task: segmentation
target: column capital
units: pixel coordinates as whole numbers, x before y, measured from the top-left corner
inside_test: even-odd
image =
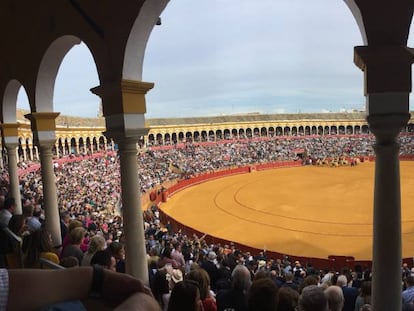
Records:
[[[383,115],[379,114],[375,115],[375,114],[367,116],[367,121],[369,125],[370,129],[374,134],[376,138],[377,145],[385,145],[392,144],[396,143],[396,139],[402,128],[406,126],[411,116],[409,113],[401,113],[399,114],[389,114]]]
[[[136,144],[139,140],[141,136],[144,136],[148,134],[149,130],[149,128],[143,128],[141,129],[137,129],[132,131],[112,130],[105,131],[104,134],[107,139],[113,139],[117,144],[121,146],[122,145],[124,146],[130,144],[135,146],[134,148],[136,149]]]
[[[33,134],[33,140],[35,144],[41,145],[45,145],[54,144],[56,139],[56,133],[55,135],[56,127],[56,118],[61,114],[57,112],[33,112],[24,116],[31,122],[31,126]]]
[[[2,124],[1,125],[1,129],[3,133],[4,140],[6,147],[9,146],[14,145],[18,146],[18,135],[19,123],[4,123]]]
[[[106,82],[89,90],[100,97],[101,97],[103,105],[103,114],[106,116],[124,114],[142,114],[146,113],[146,107],[145,94],[154,87],[154,83],[130,80],[123,80],[115,82]]]
[[[411,92],[411,65],[414,61],[414,56],[412,50],[403,46],[356,46],[354,49],[354,64],[364,72],[365,85],[364,92],[366,94],[372,93],[393,92]]]

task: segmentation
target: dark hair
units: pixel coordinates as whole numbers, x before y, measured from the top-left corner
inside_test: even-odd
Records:
[[[172,290],[168,306],[168,311],[192,311],[196,310],[197,297],[199,299],[199,290],[195,282],[191,280],[186,280],[176,284]]]
[[[124,248],[124,246],[123,244],[119,242],[113,241],[108,246],[108,251],[114,256],[118,255],[120,251]]]
[[[192,270],[187,274],[186,279],[188,280],[192,280],[198,283],[198,287],[200,291],[200,299],[202,300],[206,299],[209,295],[210,278],[209,275],[206,270],[205,270],[201,268],[197,268],[197,269]]]
[[[248,293],[248,309],[251,311],[275,311],[277,306],[277,292],[278,290],[274,282],[269,278],[262,278],[257,280],[253,281]]]
[[[25,260],[25,267],[35,267],[39,264],[40,254],[43,252],[52,252],[53,250],[52,240],[51,240],[49,231],[44,228],[39,230],[32,233],[24,239],[22,249],[23,252],[26,253]]]
[[[111,266],[111,262],[112,254],[109,252],[105,250],[101,251],[97,251],[93,256],[91,260],[91,265],[95,265],[96,264],[100,265],[104,267],[109,267]]]
[[[169,283],[167,279],[167,274],[166,270],[162,269],[164,270],[159,270],[155,273],[154,278],[151,285],[151,289],[155,299],[157,300],[160,305],[163,310],[164,308],[164,302],[161,295],[169,293]]]
[[[277,299],[278,303],[277,308],[278,311],[295,311],[298,304],[299,297],[299,293],[295,290],[291,288],[286,286],[287,287],[282,287],[278,290]]]
[[[14,234],[19,235],[20,235],[23,228],[25,224],[26,218],[25,216],[21,215],[13,215],[10,219],[8,225],[8,227]]]
[[[15,199],[13,197],[9,197],[5,199],[4,203],[4,207],[5,209],[9,209],[14,206],[16,205]]]

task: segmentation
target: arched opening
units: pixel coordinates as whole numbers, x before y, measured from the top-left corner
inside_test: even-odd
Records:
[[[228,140],[231,139],[230,132],[230,130],[229,129],[225,129],[224,132],[224,139]]]
[[[155,145],[155,141],[154,134],[149,134],[148,137],[148,145],[151,146]]]
[[[179,132],[178,137],[178,142],[181,143],[183,142],[184,138],[184,133],[183,132]]]
[[[213,141],[217,140],[215,138],[215,134],[213,130],[210,130],[208,135],[208,139],[209,141]]]
[[[156,134],[156,144],[159,145],[163,145],[163,138],[161,133],[157,133],[159,134]]]
[[[193,138],[195,142],[199,142],[200,140],[200,135],[199,131],[195,131],[194,134],[194,138]]]
[[[168,133],[167,132],[164,136],[164,144],[166,145],[170,145],[171,143],[171,135]]]
[[[246,138],[245,134],[245,130],[242,128],[243,129],[239,129],[239,139],[245,139]]]
[[[204,142],[208,141],[208,138],[207,131],[203,130],[202,132],[201,130],[201,141]]]
[[[238,133],[237,129],[232,129],[231,133],[232,137],[232,139],[237,139],[238,137]]]

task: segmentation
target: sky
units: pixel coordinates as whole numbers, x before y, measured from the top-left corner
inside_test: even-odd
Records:
[[[252,113],[292,113],[364,110],[365,100],[363,93],[363,74],[353,63],[353,47],[364,44],[357,25],[344,1],[320,0],[175,0],[170,1],[161,16],[162,25],[155,27],[148,42],[143,66],[143,81],[155,83],[155,87],[146,95],[147,105],[146,118],[206,116]],[[66,115],[94,117],[98,114],[100,99],[88,90],[100,84],[90,51],[82,44],[73,48],[66,56],[59,70],[55,86],[54,110]],[[29,108],[24,92],[19,92],[18,107]]]

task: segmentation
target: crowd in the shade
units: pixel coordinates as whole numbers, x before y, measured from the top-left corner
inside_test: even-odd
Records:
[[[236,248],[233,243],[208,245],[204,236],[188,236],[179,231],[173,231],[172,226],[161,222],[157,205],[153,204],[145,213],[144,222],[149,277],[152,293],[162,310],[313,310],[371,310],[371,272],[369,267],[347,267],[340,271],[333,271],[324,267],[313,267],[311,263],[302,263],[288,256],[271,258],[264,252],[253,254]],[[121,273],[125,273],[125,257],[120,188],[119,157],[109,154],[103,157],[77,162],[61,163],[55,167],[59,211],[61,216],[62,246],[53,245],[50,235],[44,227],[44,205],[40,170],[21,176],[21,188],[23,215],[14,215],[15,202],[8,194],[8,176],[5,170],[1,172],[0,197],[0,226],[8,226],[11,231],[23,239],[24,267],[39,267],[41,257],[66,267],[98,265]],[[168,181],[226,168],[278,161],[293,160],[314,164],[319,159],[341,157],[373,157],[373,137],[327,136],[292,139],[282,138],[268,140],[238,141],[204,145],[188,144],[181,148],[152,149],[140,150],[137,158],[141,185],[140,191],[144,194]],[[414,310],[414,273],[405,263],[402,267],[404,310]],[[412,136],[402,136],[400,154],[413,155]],[[13,259],[6,256],[1,264],[12,264]],[[2,250],[14,245],[2,245]]]

